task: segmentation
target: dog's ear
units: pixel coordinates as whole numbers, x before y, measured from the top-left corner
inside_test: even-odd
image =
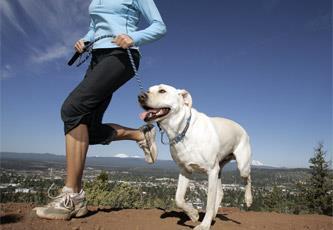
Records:
[[[189,92],[183,89],[181,90],[177,90],[179,91],[179,95],[181,95],[184,101],[184,104],[191,108],[192,106],[192,98]]]

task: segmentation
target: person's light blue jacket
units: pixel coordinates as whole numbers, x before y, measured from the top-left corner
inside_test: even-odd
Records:
[[[153,0],[92,0],[92,1],[89,7],[89,12],[91,19],[88,33],[83,38],[84,41],[92,41],[96,38],[103,35],[115,35],[126,34],[132,38],[134,42],[134,46],[139,46],[156,40],[162,37],[166,32],[166,27]],[[113,39],[102,39],[94,44],[93,48],[113,48],[118,46],[110,41]],[[149,24],[149,26],[142,30],[138,30],[138,24],[142,14]]]

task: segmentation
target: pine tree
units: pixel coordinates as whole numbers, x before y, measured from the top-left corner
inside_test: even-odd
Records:
[[[319,146],[314,149],[314,156],[309,160],[311,172],[311,176],[307,184],[306,195],[307,201],[307,205],[310,211],[314,213],[324,214],[328,215],[332,215],[332,204],[333,200],[332,198],[333,194],[332,185],[332,176],[330,173],[328,164],[325,160],[326,151],[324,151],[322,142],[317,145]]]
[[[271,211],[282,212],[283,210],[283,208],[282,208],[285,201],[283,194],[282,189],[274,185],[271,192],[264,198],[264,204],[267,210]]]

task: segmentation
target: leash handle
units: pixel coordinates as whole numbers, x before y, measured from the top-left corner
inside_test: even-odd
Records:
[[[82,53],[76,52],[75,53],[72,57],[68,62],[67,64],[70,66],[74,64],[74,63],[81,55],[82,54],[87,51],[92,44],[91,42],[84,42],[85,47],[84,48],[83,52]]]
[[[73,64],[74,64],[74,62],[78,59],[81,54],[82,53],[76,52],[68,62],[67,64],[70,66]]]

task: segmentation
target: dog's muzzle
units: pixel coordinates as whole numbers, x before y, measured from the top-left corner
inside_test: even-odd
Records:
[[[141,92],[138,96],[138,100],[140,104],[144,104],[146,101],[148,97],[147,93],[145,92]]]

